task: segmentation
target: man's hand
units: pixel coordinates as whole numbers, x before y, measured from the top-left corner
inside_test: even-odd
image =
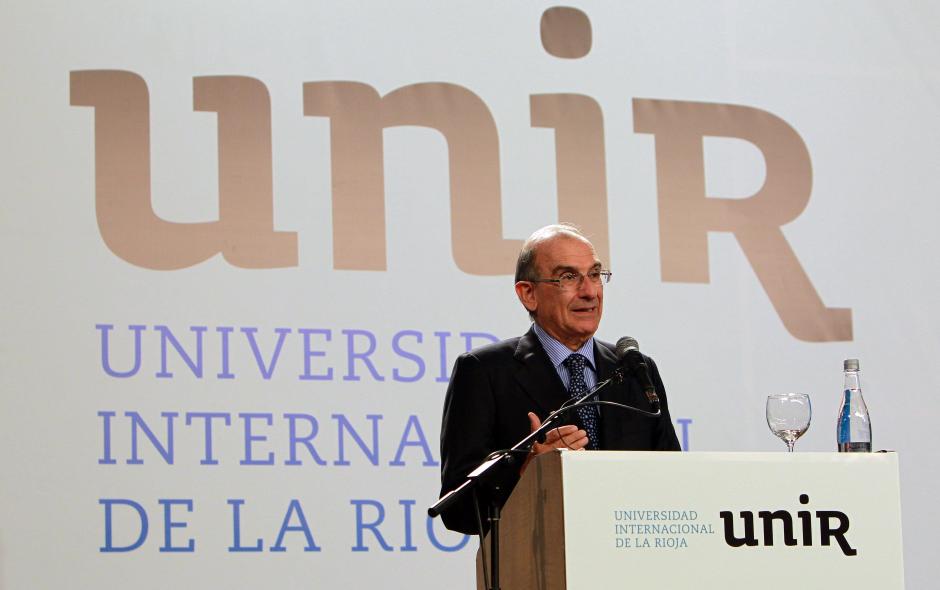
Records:
[[[572,450],[582,450],[587,446],[589,441],[586,431],[570,424],[557,427],[547,431],[544,443],[534,443],[532,450],[520,470],[520,474],[523,473],[529,462],[536,455],[545,453],[558,448],[566,448]],[[530,424],[530,433],[541,427],[541,421],[535,413],[529,411],[528,416]]]

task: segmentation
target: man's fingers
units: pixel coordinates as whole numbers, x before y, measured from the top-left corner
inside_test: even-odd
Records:
[[[573,450],[581,450],[587,447],[589,440],[586,431],[573,424],[568,424],[550,429],[545,435],[545,439],[544,443],[535,443],[532,451],[536,454],[547,452],[555,448],[567,448]],[[542,426],[541,419],[534,413],[529,411],[528,416],[530,427],[530,432],[533,432]]]
[[[573,450],[582,450],[587,447],[589,440],[587,433],[583,430],[579,430],[576,434],[570,437],[566,437],[564,441],[567,447]]]
[[[578,431],[578,427],[575,425],[565,425],[549,430],[546,434],[546,442],[553,442],[558,440],[563,437],[569,437]]]
[[[586,431],[580,430],[575,425],[570,425],[550,431],[550,436],[546,436],[546,443],[558,448],[566,447],[572,449],[583,447],[587,445],[588,439]]]
[[[530,424],[530,433],[535,431],[541,426],[541,422],[537,415],[533,412],[529,412],[528,417]]]

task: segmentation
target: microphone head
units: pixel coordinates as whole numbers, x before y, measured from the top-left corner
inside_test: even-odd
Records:
[[[639,352],[639,346],[636,339],[631,337],[621,337],[616,344],[616,354],[619,359],[623,359],[631,352]]]

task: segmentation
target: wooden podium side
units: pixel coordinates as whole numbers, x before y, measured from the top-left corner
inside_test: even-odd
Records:
[[[500,544],[500,584],[503,590],[527,589],[532,590],[566,590],[565,563],[564,500],[562,481],[562,451],[555,451],[535,458],[528,467],[502,510]],[[485,590],[486,586],[481,561],[481,549],[477,553],[477,590]],[[484,542],[483,549],[489,564],[489,533]]]

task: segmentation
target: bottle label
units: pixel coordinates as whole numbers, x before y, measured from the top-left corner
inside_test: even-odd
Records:
[[[849,443],[851,439],[851,406],[852,394],[850,390],[844,390],[842,409],[840,413],[837,431],[837,443],[841,451],[843,445]]]
[[[837,445],[852,443],[865,443],[870,445],[872,438],[870,421],[866,406],[860,390],[845,389],[837,425]]]

